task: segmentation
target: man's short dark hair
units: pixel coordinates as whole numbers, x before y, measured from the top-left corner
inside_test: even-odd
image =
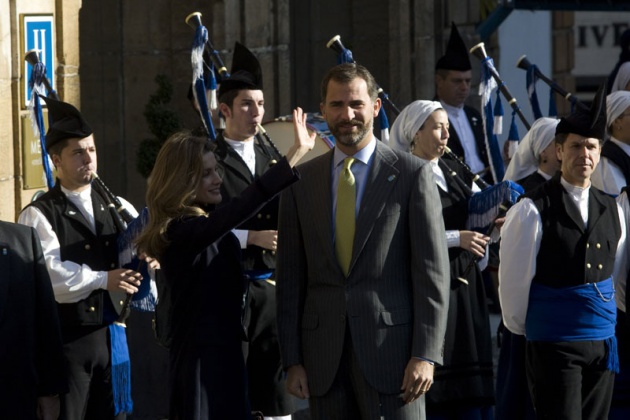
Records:
[[[345,63],[333,67],[325,76],[321,85],[321,100],[323,104],[326,100],[327,90],[329,82],[333,80],[338,83],[347,84],[357,78],[361,78],[366,81],[368,93],[372,101],[375,101],[378,96],[378,90],[379,88],[372,74],[364,67],[358,64],[352,63]]]
[[[50,156],[57,155],[61,155],[62,150],[68,145],[68,142],[69,138],[67,138],[57,142],[50,147],[48,148],[47,152]]]
[[[248,90],[246,89],[233,89],[228,91],[222,95],[218,98],[218,102],[226,104],[231,110],[235,99],[242,90]]]

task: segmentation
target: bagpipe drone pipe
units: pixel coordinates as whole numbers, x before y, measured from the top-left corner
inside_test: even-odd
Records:
[[[108,210],[118,229],[118,251],[119,263],[121,267],[133,270],[141,273],[143,278],[137,292],[133,294],[127,294],[119,313],[117,322],[124,325],[131,309],[142,311],[154,311],[157,300],[157,290],[146,263],[138,257],[135,247],[134,241],[148,222],[148,208],[144,208],[138,217],[134,217],[124,206],[118,197],[111,191],[97,174],[93,173],[92,187],[107,203]]]

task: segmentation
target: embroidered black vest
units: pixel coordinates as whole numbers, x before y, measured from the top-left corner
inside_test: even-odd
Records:
[[[585,229],[578,208],[560,182],[560,177],[558,173],[549,181],[525,196],[533,200],[541,216],[543,233],[540,249],[537,256],[536,274],[533,281],[546,286],[558,288],[575,286],[605,280],[612,275],[617,247],[621,231],[616,203],[613,198],[594,188],[590,187],[588,225]]]
[[[60,187],[58,180],[56,186],[33,203],[29,204],[40,210],[50,223],[60,243],[60,256],[62,261],[69,260],[78,264],[85,264],[95,271],[108,271],[118,267],[117,229],[108,211],[105,201],[93,190],[91,195],[96,229],[96,236],[92,231],[87,221],[75,205],[68,201]],[[111,323],[115,320],[116,314],[109,293],[105,290],[95,290],[87,298],[75,303],[57,304],[65,343]]]

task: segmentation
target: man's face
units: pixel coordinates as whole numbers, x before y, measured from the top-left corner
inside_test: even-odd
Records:
[[[378,115],[381,104],[380,97],[373,102],[368,93],[367,84],[364,79],[357,77],[349,83],[341,83],[331,79],[328,83],[325,102],[320,104],[320,110],[336,140],[336,144],[344,153],[351,155],[362,149],[372,138],[373,119]]]
[[[561,161],[561,169],[563,178],[568,182],[573,185],[581,187],[587,187],[590,183],[590,178],[599,161],[601,149],[599,140],[595,138],[588,138],[574,133],[570,133],[564,143],[556,145],[557,158]]]
[[[262,121],[264,114],[264,96],[262,90],[241,90],[234,100],[231,108],[224,103],[220,104],[220,108],[221,112],[225,118],[226,123],[225,136],[230,139],[242,141],[253,137],[257,132],[258,126]]]
[[[472,74],[471,70],[463,71],[448,70],[445,75],[436,74],[435,78],[436,86],[436,92],[439,99],[450,106],[461,107],[469,96]]]
[[[51,155],[54,164],[57,169],[57,174],[62,186],[72,191],[80,191],[86,188],[92,182],[92,175],[97,169],[97,155],[93,135],[80,139],[76,138],[67,140],[67,145],[61,150],[60,154]]]

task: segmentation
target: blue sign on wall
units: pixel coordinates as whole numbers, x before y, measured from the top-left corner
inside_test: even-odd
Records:
[[[55,61],[53,21],[53,14],[46,15],[22,15],[22,31],[23,53],[32,50],[37,50],[40,61],[45,65],[47,77],[54,90]],[[33,66],[24,60],[24,105],[28,104],[30,100],[31,94],[28,84]]]

